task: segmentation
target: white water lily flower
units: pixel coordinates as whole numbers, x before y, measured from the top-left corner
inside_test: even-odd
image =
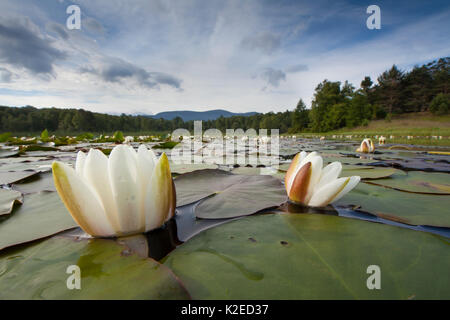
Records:
[[[323,158],[316,152],[307,153],[303,151],[295,156],[285,176],[285,186],[289,199],[296,203],[314,207],[323,207],[339,199],[350,191],[360,182],[360,176],[344,177],[338,178],[342,169],[342,164],[339,162],[333,162],[323,168]]]
[[[102,151],[92,148],[87,155],[82,152],[78,152],[75,169],[61,162],[55,161],[52,165],[54,182],[58,193],[73,218],[85,232],[93,236],[101,237],[120,236],[145,232],[160,227],[174,215],[176,204],[175,188],[172,180],[169,162],[164,152],[158,160],[152,150],[148,150],[144,145],[140,146],[137,152],[130,146],[120,145],[112,149],[109,159]]]
[[[369,153],[370,153],[374,152],[375,148],[373,143],[371,139],[369,138],[363,140],[359,148],[357,148],[356,152]]]

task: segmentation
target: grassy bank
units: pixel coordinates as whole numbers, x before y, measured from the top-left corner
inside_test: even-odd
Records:
[[[364,137],[373,137],[382,135],[387,138],[387,143],[441,146],[450,146],[450,115],[436,116],[426,112],[405,114],[392,117],[392,121],[382,120],[376,120],[372,121],[366,126],[361,126],[353,128],[344,128],[337,130],[324,133],[299,133],[298,135],[306,137],[319,136],[324,136],[328,139],[336,139],[357,140]]]

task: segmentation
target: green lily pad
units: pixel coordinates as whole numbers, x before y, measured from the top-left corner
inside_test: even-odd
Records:
[[[51,164],[53,160],[50,160],[46,161],[36,161],[20,162],[16,162],[4,163],[0,164],[0,168],[1,172],[16,171],[16,172],[21,171],[48,171]],[[8,158],[11,159],[18,159],[16,158]]]
[[[450,194],[450,175],[447,173],[438,173],[414,171],[411,171],[406,174],[408,175],[400,174],[395,174],[389,179],[384,179],[376,182],[376,184],[408,192],[421,193],[429,193]]]
[[[19,192],[13,190],[1,189],[0,190],[0,216],[10,214],[15,204],[18,203],[22,204],[22,194]]]
[[[359,176],[363,179],[368,180],[372,180],[385,178],[394,175],[392,174],[403,175],[407,175],[402,171],[394,168],[386,167],[372,167],[368,166],[348,165],[344,165],[342,172],[340,176],[342,177],[355,176]]]
[[[27,145],[32,145],[37,143],[38,142],[37,137],[33,137],[33,138],[26,139],[24,140],[16,138],[13,138],[9,139],[8,144],[9,145],[20,145],[18,146]]]
[[[202,163],[196,164],[194,163],[190,164],[186,164],[180,163],[182,164],[176,164],[171,162],[170,165],[170,169],[172,173],[178,174],[182,174],[195,171],[197,170],[208,169],[217,169],[219,165],[213,164]]]
[[[246,175],[260,175],[261,173],[261,169],[265,169],[265,168],[247,167],[239,167],[231,169],[233,170],[230,171],[235,174]]]
[[[28,194],[33,193],[44,191],[56,191],[53,179],[52,172],[45,172],[31,177],[23,180],[22,182],[12,185],[12,189],[19,191],[24,194]]]
[[[6,158],[13,157],[19,155],[20,151],[19,150],[5,149],[1,149],[0,147],[0,158]]]
[[[153,146],[151,147],[154,149],[171,149],[175,147],[180,142],[168,141],[166,142],[160,143]]]
[[[29,151],[27,152],[27,156],[32,157],[41,157],[58,158],[60,159],[66,157],[71,157],[76,158],[76,153],[67,151],[66,152],[59,150],[57,151]]]
[[[450,173],[450,167],[447,162],[443,161],[426,160],[418,158],[416,158],[409,160],[391,160],[375,161],[370,163],[369,165],[374,166],[379,166],[383,167],[390,166],[394,166],[403,170],[408,171],[430,171],[437,172]]]
[[[374,159],[373,161],[374,155],[360,155],[360,157],[349,157],[338,155],[329,155],[323,154],[324,165],[325,165],[332,162],[338,161],[342,163],[343,164],[348,164],[352,165],[359,164],[367,164],[371,162],[372,162],[376,161]]]
[[[18,157],[12,158],[0,159],[0,168],[1,172],[14,171],[43,171],[47,170],[46,166],[47,167],[52,164],[53,159],[48,158],[44,157]]]
[[[244,167],[237,167],[239,168],[234,168],[231,172],[235,174],[248,175],[267,175],[275,177],[280,180],[284,180],[284,179],[286,172],[280,171],[279,170],[268,167],[264,168]]]
[[[393,145],[387,148],[390,150],[413,150],[414,148],[409,146],[399,145]]]
[[[59,149],[55,147],[42,145],[27,145],[22,148],[21,149],[22,152],[39,151],[58,151]]]
[[[136,234],[134,235],[133,235],[122,237],[116,239],[117,243],[126,247],[136,254],[140,257],[146,258],[149,257],[149,244],[147,238],[145,234]]]
[[[395,219],[399,218],[399,220],[412,225],[426,225],[446,227],[450,227],[450,215],[446,209],[450,207],[450,196],[444,195],[416,194],[408,193],[369,184],[365,183],[359,183],[354,189],[334,204],[337,205],[354,205],[359,206],[361,210],[366,211],[384,218]]]
[[[30,177],[38,174],[38,172],[30,170],[28,171],[0,171],[0,185],[7,184],[15,183]]]
[[[173,251],[164,261],[184,283],[194,299],[403,299],[414,298],[421,299],[447,299],[450,295],[450,256],[448,252],[450,243],[447,239],[426,233],[363,221],[321,214],[267,214],[242,218],[208,230],[196,236]],[[366,269],[372,265],[379,266],[381,273],[381,290],[368,290],[367,283],[369,276]]]
[[[1,159],[0,162],[1,165],[5,164],[16,163],[23,163],[36,162],[44,160],[48,160],[50,158],[44,157],[35,157],[19,156],[21,157],[17,157]]]
[[[46,237],[78,226],[72,218],[60,199],[56,192],[42,192],[24,196],[24,200],[21,206],[15,208],[12,213],[8,215],[8,218],[0,222],[0,250],[15,245],[28,242]]]
[[[87,239],[75,241],[71,239],[60,237],[57,237],[19,249],[10,250],[0,255],[0,299],[190,299],[189,295],[183,286],[168,268],[149,258],[144,259],[130,253],[112,240],[100,239]],[[66,273],[67,268],[73,264],[80,268],[80,282],[81,288],[69,290],[67,286],[68,279],[73,273]]]
[[[277,179],[273,177],[265,175],[252,176],[246,175],[236,175],[226,171],[206,169],[196,171],[179,176],[174,180],[177,193],[177,206],[180,206],[195,202],[202,199],[205,199],[195,207],[195,213],[198,218],[216,219],[229,218],[252,214],[265,208],[278,206],[282,203],[286,201],[287,197],[283,184]]]
[[[363,168],[362,164],[373,162],[375,160],[370,160],[365,158],[359,159],[361,158],[346,157],[333,154],[334,155],[321,154],[322,157],[324,161],[324,166],[332,162],[333,162],[337,161],[342,163],[344,168],[348,165],[351,167],[356,167],[357,164],[361,164],[360,166]],[[279,169],[281,171],[286,171],[288,170],[291,163],[292,162],[290,162],[286,163],[280,164]]]

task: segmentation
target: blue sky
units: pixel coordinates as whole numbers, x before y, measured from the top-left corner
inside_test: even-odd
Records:
[[[357,87],[366,74],[375,80],[379,74],[394,64],[405,70],[422,63],[450,54],[450,1],[334,1],[202,0],[96,0],[2,0],[0,4],[0,104],[13,106],[32,105],[39,107],[76,107],[100,112],[129,113],[153,113],[172,110],[204,110],[221,108],[236,112],[255,111],[262,112],[292,110],[300,97],[309,105],[317,84],[323,80],[341,81],[348,80]],[[81,8],[81,30],[69,30],[66,26],[66,8],[74,3]],[[381,30],[370,30],[366,27],[367,7],[376,3],[381,9]]]

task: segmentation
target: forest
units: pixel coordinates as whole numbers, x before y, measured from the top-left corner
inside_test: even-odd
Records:
[[[228,129],[243,129],[254,128],[279,129],[281,133],[316,132],[325,132],[345,127],[350,128],[367,125],[370,120],[381,119],[389,120],[393,115],[405,113],[429,111],[437,115],[449,114],[450,104],[450,57],[444,57],[420,66],[416,66],[409,71],[402,71],[395,65],[385,71],[374,82],[368,75],[361,81],[359,89],[347,81],[342,82],[325,80],[317,85],[310,110],[300,98],[297,105],[291,110],[246,116],[221,117],[217,119],[203,122],[203,129],[216,128],[224,132]],[[35,134],[45,129],[51,132],[64,133],[90,132],[95,133],[109,133],[119,130],[132,133],[143,132],[149,133],[170,132],[178,128],[193,129],[193,121],[184,122],[179,116],[171,120],[155,119],[149,116],[112,115],[93,112],[82,109],[36,108],[31,106],[21,107],[12,107],[0,106],[0,132],[23,133]]]

